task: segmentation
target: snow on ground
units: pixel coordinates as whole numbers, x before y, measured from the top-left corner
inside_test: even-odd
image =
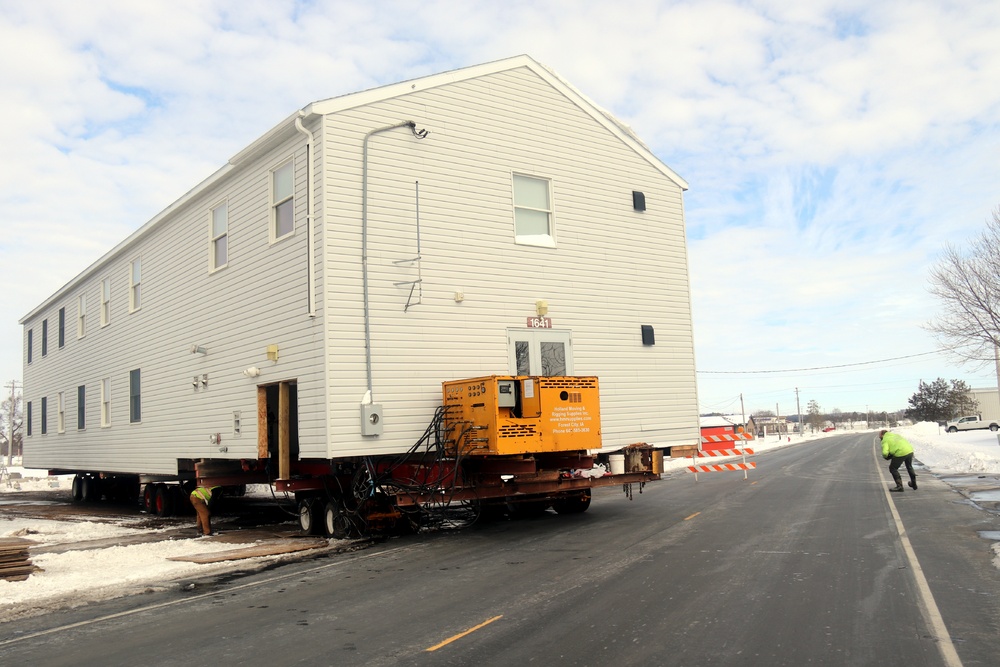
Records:
[[[137,593],[188,577],[199,577],[246,566],[247,561],[227,562],[206,565],[166,560],[170,557],[215,552],[237,548],[242,545],[189,538],[58,553],[32,554],[32,562],[42,569],[22,582],[0,581],[0,622],[54,607],[74,606],[92,601]],[[1000,443],[996,434],[989,431],[975,431],[947,434],[936,423],[921,423],[895,429],[913,444],[917,460],[936,474],[972,473],[1000,475]],[[0,518],[0,537],[23,537],[44,545],[50,545],[123,536],[150,530],[129,527],[128,521],[112,524],[102,523]],[[4,494],[22,491],[70,488],[72,476],[50,477],[43,471],[14,467],[9,470],[22,478],[0,481],[0,505]],[[750,445],[756,452],[803,443],[845,433],[837,432],[780,437],[770,436],[752,441]],[[691,463],[689,459],[668,460],[664,463],[666,472],[683,469]],[[992,546],[997,555],[993,563],[1000,569],[1000,542]],[[857,432],[871,434],[873,446],[877,439],[875,431],[866,430]]]

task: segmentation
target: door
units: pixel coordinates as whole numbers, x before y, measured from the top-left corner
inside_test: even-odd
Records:
[[[512,374],[519,376],[560,376],[573,374],[572,343],[571,332],[567,330],[541,329],[508,329],[509,368]]]

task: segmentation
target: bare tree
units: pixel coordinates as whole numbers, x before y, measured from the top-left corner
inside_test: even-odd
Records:
[[[12,389],[12,395],[4,398],[0,406],[0,445],[0,457],[9,464],[11,457],[21,454],[23,417],[22,412],[22,398],[20,392],[14,392],[14,383],[6,385]],[[10,447],[11,434],[13,434],[13,447]]]
[[[1000,356],[996,353],[1000,345],[1000,206],[987,222],[986,228],[964,253],[948,243],[942,257],[930,274],[931,292],[941,300],[944,312],[926,327],[936,335],[941,344],[956,356],[981,368],[991,362],[996,363],[1000,378]]]

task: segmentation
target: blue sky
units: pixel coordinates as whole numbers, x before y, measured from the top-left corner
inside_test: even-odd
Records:
[[[6,315],[0,323],[0,380],[21,378],[21,330],[18,319],[288,114],[312,101],[524,53],[545,64],[631,127],[662,160],[691,184],[685,198],[701,409],[731,413],[764,409],[793,412],[797,389],[802,408],[813,399],[826,411],[903,409],[921,380],[961,378],[973,386],[996,386],[995,370],[963,367],[942,351],[923,327],[940,309],[927,289],[927,274],[947,242],[961,246],[977,234],[1000,204],[1000,3],[993,1],[726,1],[613,3],[581,0],[492,2],[474,0],[286,2],[264,0],[104,1],[0,0],[0,189],[5,231],[0,237],[0,292]]]

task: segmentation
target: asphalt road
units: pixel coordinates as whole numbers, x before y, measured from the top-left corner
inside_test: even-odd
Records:
[[[4,664],[63,665],[203,664],[456,665],[997,665],[1000,657],[1000,572],[991,563],[990,543],[976,531],[1000,530],[1000,517],[971,506],[941,481],[922,473],[919,491],[887,495],[886,463],[875,457],[871,434],[834,437],[763,453],[746,481],[741,473],[675,474],[629,499],[615,490],[602,490],[586,514],[487,524],[460,531],[395,539],[362,551],[306,560],[250,576],[199,582],[167,592],[118,600],[0,626],[0,651]]]

